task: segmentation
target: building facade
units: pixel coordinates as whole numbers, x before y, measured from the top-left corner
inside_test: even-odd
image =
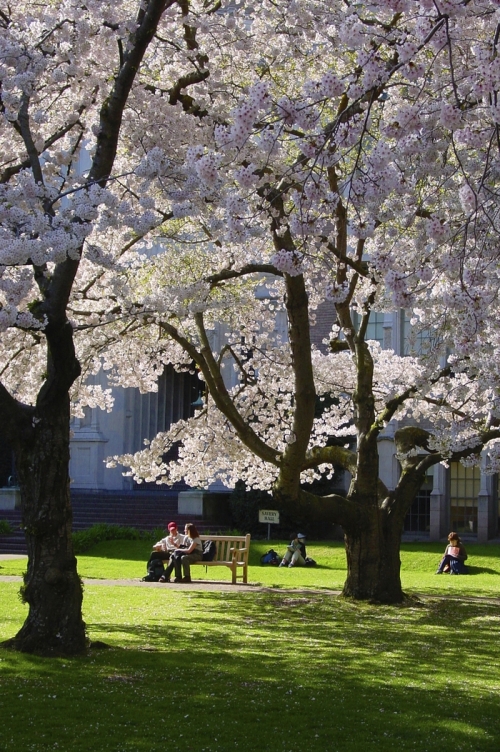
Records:
[[[500,513],[497,476],[487,475],[478,467],[466,467],[458,462],[451,462],[448,467],[437,465],[431,468],[405,520],[405,533],[419,538],[423,537],[435,541],[443,539],[451,529],[463,536],[481,543],[497,536],[499,531]],[[426,334],[419,334],[417,338],[411,336],[408,317],[402,311],[391,313],[372,313],[366,338],[376,340],[385,348],[390,348],[401,355],[408,354],[410,338],[414,352],[426,346]],[[401,470],[394,451],[394,434],[399,422],[393,420],[380,439],[380,469],[381,479],[389,489],[394,489]]]
[[[70,474],[74,490],[105,491],[130,491],[135,487],[132,479],[124,476],[122,468],[106,468],[105,459],[110,456],[136,452],[144,445],[144,439],[151,439],[160,431],[166,430],[177,421],[193,416],[202,385],[196,374],[178,373],[168,366],[159,381],[157,392],[142,395],[138,389],[114,389],[115,404],[112,413],[86,408],[84,418],[74,419],[72,427]],[[470,539],[484,542],[498,535],[500,512],[497,477],[482,473],[480,467],[465,467],[459,463],[450,463],[449,467],[438,465],[431,468],[405,520],[405,535],[436,541],[444,538],[451,529]],[[373,313],[366,338],[379,341],[382,346],[404,355],[407,344],[408,322],[403,313]],[[382,481],[392,490],[398,482],[400,468],[395,453],[394,434],[399,424],[393,420],[379,440],[380,472]],[[15,470],[11,451],[4,437],[0,436],[0,488],[15,485]],[[331,305],[325,304],[316,312],[316,324],[313,330],[313,340],[318,347],[323,347],[322,341],[331,331],[334,313]],[[283,313],[276,316],[276,331],[281,337],[286,336],[286,319]],[[224,330],[213,331],[215,344],[224,342]],[[237,378],[233,368],[226,368],[228,380]],[[256,293],[265,297],[267,293],[264,286]],[[175,457],[175,447],[169,456]]]
[[[132,478],[124,477],[122,468],[105,468],[106,457],[137,452],[144,446],[144,440],[153,438],[159,432],[167,430],[180,419],[186,419],[192,416],[199,396],[201,383],[196,375],[186,372],[178,373],[169,365],[160,378],[156,392],[141,394],[138,389],[113,388],[114,407],[111,413],[106,413],[97,408],[85,408],[85,418],[74,418],[72,425],[70,472],[72,488],[92,490],[133,490]],[[166,458],[174,458],[176,452],[173,448]]]

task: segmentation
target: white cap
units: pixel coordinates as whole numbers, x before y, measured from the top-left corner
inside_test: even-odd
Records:
[[[307,537],[304,534],[300,533],[297,536],[297,538],[301,539],[305,539]]]

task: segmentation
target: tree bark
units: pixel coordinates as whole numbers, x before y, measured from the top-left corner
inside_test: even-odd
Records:
[[[69,386],[79,373],[80,368],[75,356],[70,325],[65,323],[59,328],[48,327],[49,354],[47,379],[41,390],[35,408],[16,404],[11,399],[7,429],[9,438],[13,446],[21,493],[22,519],[28,550],[28,567],[21,592],[22,600],[30,606],[27,618],[19,633],[3,645],[25,652],[46,655],[76,655],[86,652],[87,642],[81,610],[83,590],[72,545],[72,513],[70,500],[69,451],[70,400],[68,392]]]
[[[34,408],[18,403],[0,383],[0,409],[6,433],[14,449],[21,491],[22,515],[28,550],[28,568],[21,593],[29,608],[28,618],[18,634],[4,644],[20,651],[45,655],[75,655],[85,653],[87,642],[81,611],[83,591],[72,544],[72,516],[69,485],[69,441],[70,407],[69,390],[81,371],[75,352],[72,327],[67,318],[66,311],[79,264],[79,259],[67,257],[50,272],[44,267],[32,267],[41,296],[29,310],[44,323],[43,333],[47,344],[47,373]],[[111,175],[117,150],[124,109],[144,56],[167,6],[172,5],[172,0],[151,0],[139,6],[135,30],[131,33],[125,54],[100,112],[100,127],[96,142],[96,150],[88,177],[88,185],[98,182],[103,188]],[[43,184],[43,173],[29,127],[29,100],[26,96],[19,114],[19,130],[24,140],[32,172],[38,183]],[[50,202],[44,209],[51,220],[54,215],[54,208]]]
[[[28,567],[21,592],[22,598],[29,606],[28,616],[23,626],[16,636],[3,644],[23,652],[45,655],[75,655],[84,653],[87,646],[85,627],[81,611],[83,592],[81,581],[77,573],[77,563],[72,546],[72,516],[69,483],[69,398],[52,403],[46,410],[38,410],[33,415],[35,423],[28,443],[17,441],[15,445],[16,466],[20,482],[22,506],[22,520],[28,548]]]
[[[342,594],[346,597],[362,600],[369,600],[389,604],[401,603],[404,599],[400,577],[400,547],[402,528],[400,519],[396,519],[385,509],[369,507],[363,510],[361,523],[357,528],[346,530],[344,535],[347,563],[347,575]]]

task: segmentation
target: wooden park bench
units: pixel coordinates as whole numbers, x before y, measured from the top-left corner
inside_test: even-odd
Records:
[[[247,534],[243,536],[224,536],[200,535],[201,541],[212,540],[216,545],[216,553],[213,561],[203,561],[195,562],[194,565],[211,566],[225,566],[229,567],[232,573],[232,584],[236,584],[238,579],[246,584],[248,573],[248,561],[251,535]],[[241,568],[241,574],[238,573],[238,568]]]
[[[213,561],[198,561],[191,564],[191,566],[195,566],[199,565],[208,567],[217,566],[225,566],[229,567],[232,573],[232,584],[237,584],[237,580],[241,580],[245,584],[247,583],[248,571],[248,561],[251,535],[247,534],[243,536],[223,535],[199,535],[202,542],[209,540],[213,541],[216,546],[216,553]],[[240,567],[242,573],[237,573]]]

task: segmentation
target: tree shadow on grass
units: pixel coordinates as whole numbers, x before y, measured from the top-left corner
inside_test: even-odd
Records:
[[[162,616],[149,612],[140,623],[119,623],[114,614],[89,624],[89,631],[115,644],[117,649],[91,652],[88,658],[54,663],[30,657],[29,670],[21,673],[15,662],[22,658],[9,656],[1,696],[10,712],[20,714],[19,732],[12,749],[27,748],[19,694],[41,697],[36,729],[58,742],[57,734],[50,734],[56,708],[54,696],[64,698],[64,712],[81,749],[95,749],[90,734],[111,726],[114,734],[107,747],[108,751],[164,749],[165,743],[172,752],[192,748],[178,734],[195,721],[197,749],[220,752],[243,748],[247,750],[286,749],[284,739],[302,739],[306,728],[308,752],[356,752],[369,744],[371,752],[385,752],[393,748],[442,752],[443,736],[447,746],[470,752],[497,752],[497,670],[496,609],[490,605],[438,599],[418,608],[370,606],[316,593],[218,593],[192,592],[181,602],[173,592]],[[468,663],[460,681],[450,685],[450,666],[463,665],[465,655]],[[142,745],[131,746],[131,733],[136,731]],[[158,741],[165,725],[167,743]]]

